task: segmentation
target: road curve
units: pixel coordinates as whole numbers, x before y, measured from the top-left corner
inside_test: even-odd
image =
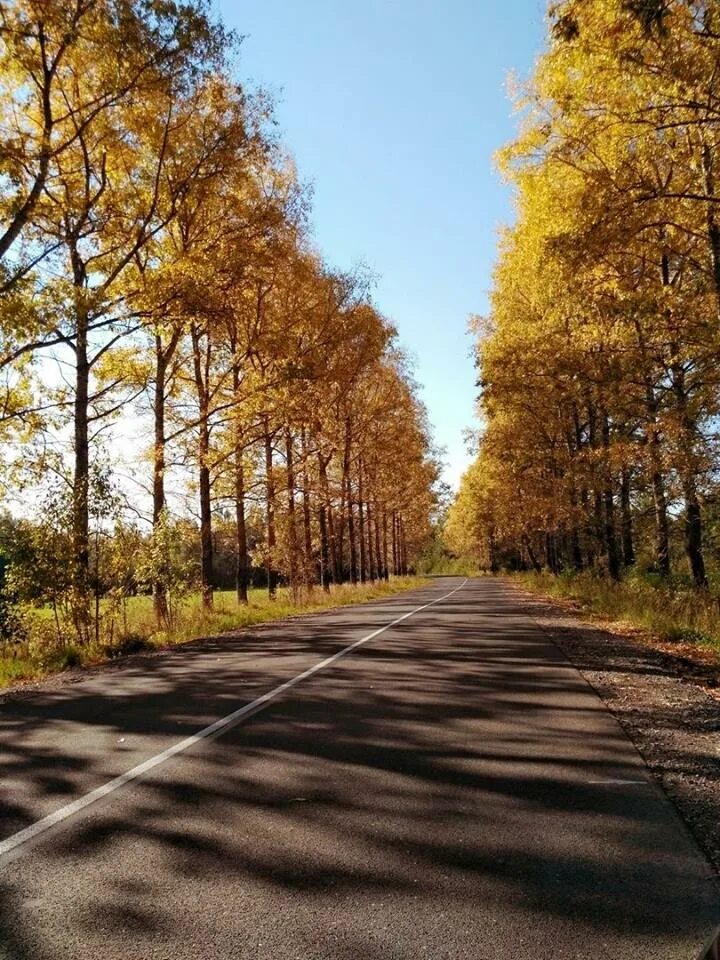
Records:
[[[605,706],[534,621],[531,606],[501,581],[446,578],[401,597],[283,623],[129,662],[70,683],[56,683],[0,704],[0,841],[8,839],[154,757],[163,762],[0,857],[0,957],[10,960],[124,960],[246,958],[260,960],[414,960],[421,957],[485,960],[694,960],[720,917],[717,882],[684,826]],[[395,620],[395,624],[261,706],[263,710],[174,753],[176,745]]]

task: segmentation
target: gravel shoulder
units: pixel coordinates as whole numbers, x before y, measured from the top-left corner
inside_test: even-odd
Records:
[[[703,664],[633,631],[620,624],[597,625],[581,618],[572,605],[544,598],[517,588],[531,608],[535,619],[598,693],[644,758],[652,774],[673,803],[720,877],[720,698],[717,666]]]

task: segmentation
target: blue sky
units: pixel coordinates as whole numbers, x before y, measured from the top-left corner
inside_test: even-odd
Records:
[[[468,460],[462,431],[474,424],[475,375],[466,328],[469,313],[485,313],[498,226],[512,216],[509,193],[493,171],[492,154],[513,135],[516,120],[506,93],[508,72],[527,75],[543,42],[544,0],[445,0],[363,0],[214,0],[224,21],[244,36],[239,74],[276,94],[277,116],[285,142],[296,158],[301,178],[314,184],[314,238],[328,261],[343,269],[364,261],[379,277],[376,293],[377,306],[396,324],[401,342],[414,358],[437,442],[446,448],[446,479],[455,485]]]

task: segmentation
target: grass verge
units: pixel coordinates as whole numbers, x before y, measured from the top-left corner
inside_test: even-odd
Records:
[[[203,610],[198,595],[191,596],[179,605],[172,630],[158,630],[154,619],[151,597],[133,597],[128,601],[121,632],[113,639],[104,638],[98,643],[79,646],[69,641],[61,645],[47,639],[48,635],[41,627],[50,623],[47,611],[36,611],[35,623],[31,622],[27,639],[17,643],[5,643],[0,648],[0,689],[11,687],[39,680],[72,667],[96,665],[144,650],[158,649],[295,616],[315,613],[389,596],[428,584],[428,580],[421,577],[395,577],[386,583],[333,586],[328,594],[317,588],[300,598],[294,598],[288,589],[279,588],[275,601],[270,599],[264,589],[251,589],[248,606],[238,605],[233,591],[218,591],[215,595],[214,609],[209,612]]]
[[[618,583],[588,573],[555,575],[543,572],[514,574],[512,579],[530,591],[551,598],[573,602],[575,608],[617,625],[628,625],[641,630],[668,646],[676,645],[684,653],[695,649],[704,662],[720,661],[720,623],[718,598],[709,592],[699,591],[681,581],[666,583],[651,576],[634,575]]]

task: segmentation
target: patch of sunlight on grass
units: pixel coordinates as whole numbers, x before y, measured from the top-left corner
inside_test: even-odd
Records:
[[[266,589],[254,588],[250,590],[247,606],[238,604],[234,591],[215,591],[213,610],[203,610],[199,593],[189,596],[177,605],[171,629],[158,630],[151,596],[128,597],[109,637],[104,632],[99,641],[83,647],[67,641],[62,644],[43,642],[32,634],[35,619],[39,635],[46,634],[54,613],[49,609],[33,610],[29,638],[11,649],[7,646],[0,658],[0,688],[35,680],[74,666],[100,663],[146,649],[156,649],[235,631],[255,625],[324,611],[386,597],[425,585],[430,582],[426,577],[393,577],[389,582],[332,586],[329,593],[317,588],[295,596],[286,588],[279,588],[275,600],[269,597]],[[100,606],[102,622],[109,607],[103,601]]]
[[[622,621],[644,629],[665,642],[688,644],[710,650],[720,657],[720,626],[718,598],[707,591],[698,590],[683,581],[665,583],[653,577],[634,573],[622,581],[616,582],[587,573],[555,575],[544,572],[514,574],[513,579],[532,591],[560,599],[571,600],[590,613],[615,621]]]
[[[0,687],[7,687],[19,681],[24,681],[31,680],[41,674],[40,668],[30,660],[26,658],[4,657],[0,657]]]

